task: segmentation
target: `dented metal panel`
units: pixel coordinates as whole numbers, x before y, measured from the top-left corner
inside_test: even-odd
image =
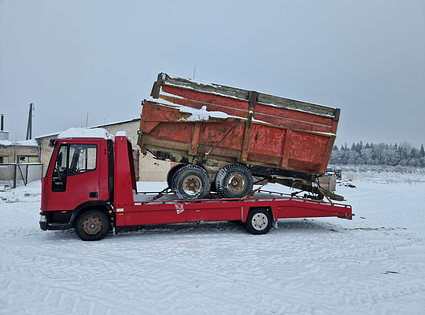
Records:
[[[144,101],[140,129],[139,144],[141,148],[150,151],[159,158],[180,162],[201,164],[210,159],[218,161],[237,162],[248,165],[286,170],[314,174],[323,174],[326,169],[334,142],[340,113],[340,109],[323,106],[215,84],[205,84],[160,73],[151,94],[155,100]]]

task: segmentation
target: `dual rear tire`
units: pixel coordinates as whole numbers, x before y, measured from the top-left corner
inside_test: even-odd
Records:
[[[211,180],[206,170],[200,166],[189,164],[177,164],[170,169],[167,175],[167,181],[168,185],[177,196],[181,199],[202,199],[207,197],[211,189]],[[246,166],[235,163],[229,164],[222,168],[218,173],[215,180],[215,188],[221,198],[241,198],[247,195],[252,191],[253,185],[253,181],[252,174]]]
[[[241,198],[247,195],[251,192],[253,187],[253,183],[252,174],[246,166],[239,164],[236,163],[227,165],[221,169],[218,173],[216,177],[215,185],[217,190],[221,197],[226,198]]]
[[[200,166],[194,165],[189,164],[178,167],[176,171],[172,175],[170,181],[172,191],[176,194],[178,198],[183,199],[203,199],[209,194],[211,185],[211,181],[209,176],[206,170]]]

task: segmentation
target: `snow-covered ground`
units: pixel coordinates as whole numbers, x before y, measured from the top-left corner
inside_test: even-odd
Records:
[[[367,172],[347,174],[356,188],[339,186],[337,193],[344,195],[356,215],[353,221],[334,218],[318,219],[293,219],[279,220],[278,229],[272,229],[267,235],[255,236],[246,233],[241,226],[230,223],[204,223],[197,226],[189,224],[147,227],[110,236],[98,242],[82,242],[73,231],[41,231],[38,226],[40,194],[40,183],[36,182],[29,185],[0,193],[0,314],[232,314],[425,314],[425,209],[424,204],[425,178],[419,174],[399,174]],[[151,190],[164,184],[140,183],[141,190]]]

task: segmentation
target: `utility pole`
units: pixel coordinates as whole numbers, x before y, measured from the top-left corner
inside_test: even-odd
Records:
[[[34,104],[32,103],[30,103],[30,107],[28,119],[27,131],[26,140],[28,140],[32,139],[32,126],[33,108]]]

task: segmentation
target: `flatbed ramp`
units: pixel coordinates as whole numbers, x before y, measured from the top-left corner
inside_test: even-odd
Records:
[[[272,193],[256,193],[253,198],[245,199],[215,199],[213,194],[210,199],[194,200],[175,200],[174,194],[164,195],[159,198],[155,199],[158,193],[152,193],[146,192],[134,195],[134,203],[130,205],[122,207],[117,206],[117,225],[122,226],[127,226],[126,221],[131,223],[131,225],[144,225],[173,223],[196,222],[223,221],[235,221],[248,222],[250,220],[249,215],[253,212],[259,212],[262,220],[271,221],[266,223],[270,226],[279,219],[288,218],[331,217],[337,217],[351,220],[353,215],[351,206],[345,204],[320,201],[288,195],[280,194],[273,196]],[[257,234],[265,234],[259,230]]]

